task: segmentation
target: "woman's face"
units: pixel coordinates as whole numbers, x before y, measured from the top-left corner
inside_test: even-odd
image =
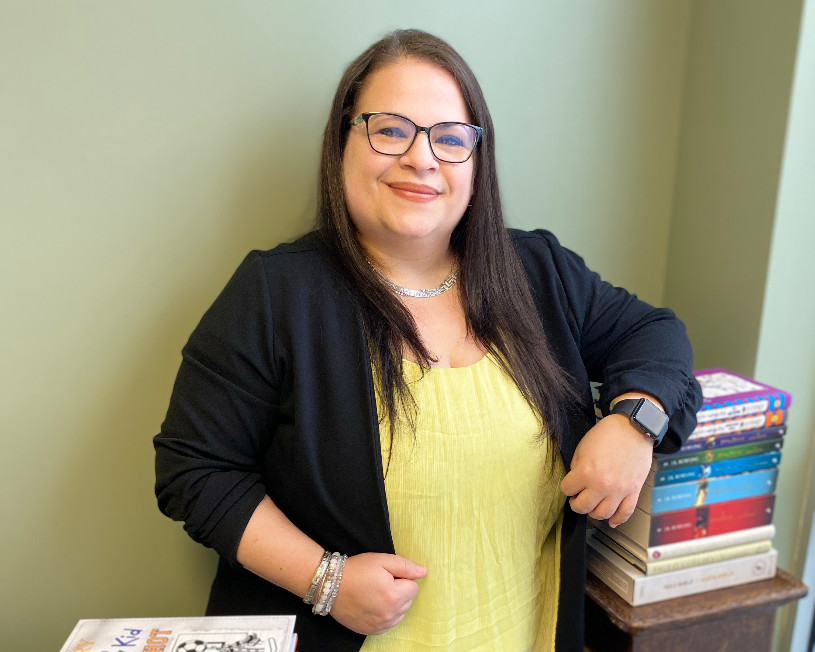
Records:
[[[404,155],[394,156],[376,153],[368,142],[366,128],[363,122],[350,128],[343,156],[343,178],[347,207],[362,244],[381,251],[396,250],[408,244],[435,244],[446,247],[453,230],[465,211],[472,195],[475,154],[465,163],[442,163],[432,155],[427,133],[419,133],[409,150]],[[452,121],[469,123],[470,119],[457,83],[448,72],[432,64],[414,59],[404,59],[377,69],[368,77],[358,97],[353,116],[366,112],[385,112],[401,114],[421,127]]]

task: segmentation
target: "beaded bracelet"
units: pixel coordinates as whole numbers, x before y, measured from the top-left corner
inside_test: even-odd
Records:
[[[333,552],[329,563],[328,570],[320,587],[319,597],[312,610],[312,614],[324,616],[328,615],[328,611],[326,607],[335,583],[338,564],[341,558],[340,552]]]
[[[314,573],[306,595],[303,600],[305,604],[312,604],[320,584],[324,577],[329,564],[330,554],[328,551],[324,551],[321,559]]]
[[[348,558],[348,555],[342,555],[338,562],[336,573],[331,590],[331,593],[325,606],[323,615],[328,615],[330,612],[338,593],[344,569],[345,564]]]

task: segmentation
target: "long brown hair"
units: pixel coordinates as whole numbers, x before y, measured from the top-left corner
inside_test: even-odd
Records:
[[[469,333],[485,348],[492,352],[560,447],[563,438],[564,410],[576,395],[572,380],[551,355],[520,259],[503,222],[495,162],[495,140],[491,117],[479,84],[463,58],[446,42],[425,32],[415,29],[394,31],[367,49],[348,66],[339,84],[324,135],[320,174],[320,201],[318,222],[323,239],[356,288],[379,385],[378,390],[393,431],[400,405],[409,414],[416,407],[402,373],[402,356],[407,348],[423,367],[429,367],[434,359],[419,336],[411,314],[369,267],[347,209],[343,185],[342,159],[356,100],[368,76],[380,67],[400,59],[416,59],[429,62],[449,72],[457,82],[472,122],[483,128],[483,135],[476,152],[474,187],[471,204],[452,233],[451,247],[459,262],[459,289]]]

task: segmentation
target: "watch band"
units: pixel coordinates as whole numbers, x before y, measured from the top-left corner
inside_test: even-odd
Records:
[[[661,442],[668,428],[668,416],[651,401],[645,398],[637,399],[623,399],[614,404],[611,414],[622,414],[627,415],[634,426],[654,441],[655,446]]]

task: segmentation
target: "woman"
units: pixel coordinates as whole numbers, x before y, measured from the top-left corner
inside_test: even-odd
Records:
[[[589,380],[603,381],[600,406],[607,415],[611,401],[646,398],[655,418],[668,423],[658,451],[675,451],[692,428],[701,393],[691,374],[691,354],[683,326],[670,311],[652,308],[602,281],[546,232],[508,232],[503,225],[496,177],[492,123],[478,83],[463,59],[444,42],[421,31],[393,32],[350,64],[336,93],[323,144],[319,230],[293,243],[248,256],[189,340],[162,431],[156,438],[157,493],[161,509],[221,556],[208,607],[209,614],[294,613],[302,650],[582,650],[585,513],[617,525],[631,515],[655,445],[626,414],[610,414],[595,424]]]

